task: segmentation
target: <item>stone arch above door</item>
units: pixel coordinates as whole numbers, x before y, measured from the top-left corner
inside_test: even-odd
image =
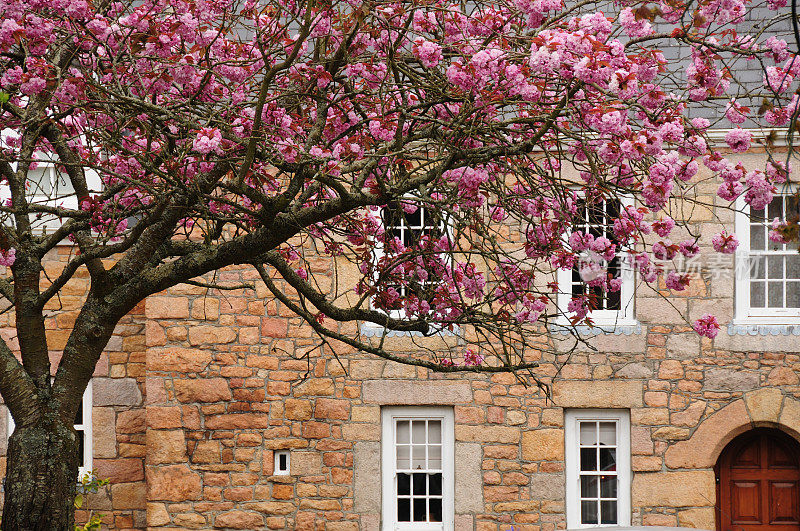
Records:
[[[743,397],[732,402],[702,421],[689,439],[675,443],[668,448],[665,454],[665,464],[670,469],[708,469],[713,467],[725,446],[737,436],[754,427],[766,426],[779,428],[800,441],[800,401],[785,395],[778,388],[763,388],[745,394]]]

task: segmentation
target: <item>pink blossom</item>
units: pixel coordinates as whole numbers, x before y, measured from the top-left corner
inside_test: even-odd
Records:
[[[755,170],[746,174],[745,183],[748,187],[745,197],[745,202],[755,209],[765,208],[772,200],[775,189],[774,185],[768,180],[765,173],[757,170]]]
[[[567,311],[574,314],[577,319],[584,319],[589,312],[589,308],[588,299],[586,296],[580,296],[571,299],[568,304]]]
[[[690,279],[688,274],[680,274],[672,270],[667,276],[665,280],[665,286],[669,289],[675,291],[684,291],[688,286]]]
[[[16,249],[12,247],[5,251],[0,250],[0,266],[4,266],[9,267],[13,265],[15,261],[16,257]]]
[[[715,316],[709,314],[705,314],[700,318],[693,322],[694,329],[699,335],[713,339],[718,333],[720,326]]]
[[[740,124],[746,121],[747,117],[744,115],[750,110],[738,104],[735,100],[731,100],[727,105],[726,112],[726,117],[731,123],[736,124]]]
[[[773,218],[771,225],[771,229],[769,232],[769,240],[781,244],[786,244],[791,241],[785,236],[783,231],[788,225],[787,223],[779,218]]]
[[[591,250],[598,255],[604,260],[609,261],[613,259],[616,254],[616,245],[607,238],[603,236],[600,236],[591,243]]]
[[[748,150],[750,146],[751,136],[751,132],[740,128],[729,131],[725,136],[725,140],[729,147],[735,152],[744,152]]]
[[[766,175],[773,183],[782,183],[786,181],[788,174],[792,171],[791,162],[787,165],[786,161],[776,160],[768,162],[766,169]]]
[[[685,160],[680,162],[676,177],[682,181],[688,181],[692,179],[697,173],[699,168],[697,161],[693,160]]]
[[[439,64],[442,58],[442,47],[438,44],[422,38],[419,38],[414,41],[413,51],[425,68],[432,68]]]
[[[655,257],[659,260],[669,260],[673,259],[676,255],[676,248],[669,239],[665,239],[667,240],[657,242],[652,246],[652,250]]]
[[[201,128],[198,132],[197,136],[193,142],[192,146],[194,150],[202,154],[207,154],[213,152],[219,155],[223,154],[220,144],[222,139],[222,135],[220,130],[216,128]]]
[[[652,226],[654,232],[663,238],[667,237],[675,226],[675,223],[673,219],[669,217],[665,217],[653,223]]]
[[[41,93],[45,89],[46,85],[46,80],[40,77],[36,76],[31,76],[27,81],[23,82],[20,86],[20,91],[24,94],[32,96]]]
[[[477,366],[481,364],[484,360],[484,356],[474,352],[470,349],[466,349],[464,356],[464,366]]]
[[[774,60],[778,62],[788,59],[791,54],[788,49],[788,45],[786,41],[771,35],[764,43],[765,46],[770,49]]]
[[[605,277],[606,270],[604,266],[597,262],[591,261],[584,261],[580,263],[579,272],[581,280],[588,283]]]
[[[685,240],[679,244],[679,251],[684,257],[688,258],[692,258],[700,253],[700,249],[696,241],[697,240]]]
[[[771,66],[766,68],[766,72],[763,80],[764,84],[771,90],[777,93],[785,92],[790,86],[794,78],[791,72],[786,71],[780,67]]]
[[[728,201],[733,201],[741,194],[744,189],[744,185],[737,181],[732,182],[724,182],[719,186],[717,191],[717,195],[721,198]]]
[[[739,244],[739,242],[735,235],[731,234],[729,235],[725,230],[723,232],[716,234],[712,237],[712,247],[718,252],[725,254],[730,254],[734,253]]]
[[[589,248],[593,242],[594,238],[593,234],[578,231],[571,234],[569,238],[569,243],[571,247],[574,252],[581,252]]]
[[[653,31],[651,24],[645,19],[637,19],[630,7],[626,7],[621,12],[619,16],[619,21],[625,30],[629,37],[636,38],[650,35]]]

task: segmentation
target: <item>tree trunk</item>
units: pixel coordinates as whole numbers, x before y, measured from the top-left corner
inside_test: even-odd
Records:
[[[67,425],[58,420],[48,420],[41,418],[33,426],[17,427],[9,440],[7,470],[5,481],[5,498],[0,529],[4,531],[23,531],[33,530],[72,531],[74,523],[74,507],[79,463],[78,454],[78,439],[72,425]]]

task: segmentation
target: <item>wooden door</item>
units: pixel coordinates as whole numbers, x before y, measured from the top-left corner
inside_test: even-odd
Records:
[[[726,447],[719,459],[716,470],[718,483],[717,496],[717,531],[800,531],[800,444],[784,433],[776,429],[760,428],[750,431],[737,438]]]

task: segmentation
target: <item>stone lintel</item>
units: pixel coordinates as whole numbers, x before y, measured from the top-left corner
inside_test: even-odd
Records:
[[[630,408],[643,407],[643,382],[639,380],[617,380],[615,381],[558,381],[553,384],[553,401],[557,406],[575,408]]]
[[[447,380],[435,381],[389,380],[366,380],[362,386],[362,396],[365,403],[385,405],[447,405],[472,403],[472,393],[469,381],[451,381]]]

